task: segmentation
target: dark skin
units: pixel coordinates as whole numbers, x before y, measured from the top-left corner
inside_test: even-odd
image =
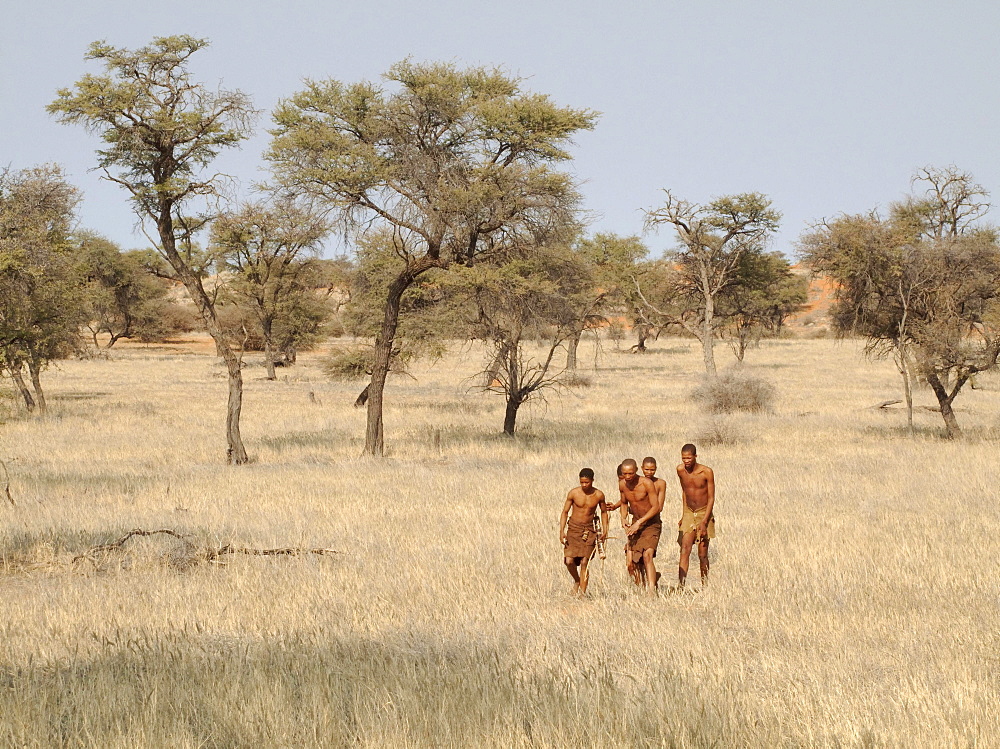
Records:
[[[712,519],[715,497],[715,486],[714,473],[710,467],[698,463],[696,452],[682,452],[682,462],[676,468],[682,492],[682,515],[684,504],[692,511],[706,510],[704,517],[698,527],[682,536],[678,574],[678,582],[682,588],[685,584],[689,566],[689,557],[693,546],[697,543],[702,584],[706,585],[709,571],[707,524]]]
[[[567,495],[560,518],[560,543],[566,544],[568,524],[571,512],[574,523],[589,524],[593,523],[597,509],[600,508],[602,528],[600,540],[606,541],[608,529],[608,509],[603,492],[593,486],[593,480],[585,476],[580,476],[580,486],[573,489]],[[574,594],[585,595],[589,580],[588,567],[589,558],[576,557],[564,557],[564,562],[574,582]]]
[[[622,477],[619,482],[622,525],[626,530],[626,534],[630,539],[640,532],[646,523],[658,516],[663,507],[659,503],[657,490],[655,484],[644,476],[638,476],[638,466],[633,462],[624,462],[622,466]],[[657,575],[655,565],[654,551],[650,549],[644,551],[640,565],[635,565],[630,552],[628,556],[629,571],[637,585],[642,585],[644,579],[649,592],[655,595]],[[630,512],[634,521],[630,525],[627,519]]]

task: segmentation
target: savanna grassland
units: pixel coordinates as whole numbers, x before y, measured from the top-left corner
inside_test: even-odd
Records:
[[[661,340],[643,357],[610,350],[581,352],[588,385],[575,387],[522,414],[517,439],[503,439],[501,399],[468,389],[480,352],[464,348],[388,383],[386,460],[360,459],[365,414],[351,406],[361,384],[329,382],[313,353],[269,383],[256,359],[248,358],[243,430],[254,463],[239,468],[224,465],[225,371],[203,346],[133,347],[90,361],[66,361],[46,374],[51,415],[25,416],[10,390],[2,390],[0,448],[17,506],[0,505],[0,744],[7,746],[193,747],[466,746],[1000,746],[1000,577],[998,487],[1000,480],[1000,377],[984,377],[956,401],[966,440],[944,442],[939,415],[918,407],[916,438],[906,435],[904,413],[871,408],[899,395],[898,376],[890,363],[864,361],[856,343],[798,339],[771,342],[748,354],[748,366],[779,389],[773,414],[705,417],[689,399],[702,359],[693,341]],[[672,471],[681,444],[692,439],[718,475],[717,527],[710,589],[648,599],[627,582],[617,539],[605,563],[594,562],[589,600],[572,599],[556,533],[561,501],[584,464],[597,470],[597,487],[613,491],[613,469],[623,457],[656,456],[668,481],[667,528],[679,512]],[[227,556],[206,563],[170,537],[131,539],[120,550],[73,562],[74,557],[133,528],[171,528],[199,547],[323,547],[343,553],[292,557]],[[676,545],[665,536],[658,558],[666,583],[675,575]],[[930,406],[933,396],[921,389],[917,406]]]

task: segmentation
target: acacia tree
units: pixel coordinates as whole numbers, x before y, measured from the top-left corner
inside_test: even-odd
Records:
[[[761,338],[780,334],[784,321],[792,314],[803,307],[807,299],[808,283],[806,279],[793,273],[787,260],[780,252],[745,253],[734,274],[734,282],[720,295],[717,313],[723,321],[719,332],[729,343],[738,362],[742,363],[748,348],[759,344]]]
[[[911,376],[922,376],[934,392],[949,438],[962,436],[952,404],[963,387],[975,374],[995,367],[1000,353],[1000,246],[995,229],[976,223],[988,207],[987,194],[968,174],[951,167],[944,169],[927,168],[917,175],[916,183],[927,186],[924,195],[912,197],[891,207],[889,218],[883,219],[876,213],[840,217],[821,225],[804,235],[799,245],[808,264],[816,271],[828,275],[839,285],[832,318],[839,334],[856,333],[865,336],[870,356],[894,355],[903,378],[909,421],[912,430]]]
[[[592,112],[555,106],[546,96],[521,91],[520,80],[497,69],[478,68],[460,69],[452,64],[402,62],[393,65],[383,77],[395,87],[390,92],[371,82],[346,85],[333,80],[312,83],[275,110],[274,140],[268,157],[279,180],[290,190],[305,191],[324,201],[359,235],[371,230],[389,232],[400,268],[387,284],[368,392],[364,454],[383,455],[383,400],[386,377],[391,365],[403,294],[425,273],[457,263],[470,265],[482,259],[530,251],[566,225],[579,200],[570,177],[552,166],[571,157],[566,149],[574,132],[592,128],[597,116]]]
[[[275,343],[276,327],[286,318],[291,318],[302,309],[301,297],[314,293],[313,283],[316,277],[318,254],[321,242],[329,230],[327,223],[315,213],[284,199],[270,206],[263,204],[245,204],[238,211],[220,216],[212,226],[212,251],[224,269],[232,275],[226,286],[240,305],[249,307],[260,329],[263,340],[267,379],[275,380]]]
[[[47,165],[17,172],[7,170],[0,174],[0,367],[7,370],[18,387],[28,409],[47,410],[40,374],[50,360],[66,356],[79,347],[78,329],[84,320],[82,284],[72,265],[73,248],[70,234],[79,192],[68,183],[59,167]],[[28,368],[33,392],[28,389],[23,374],[25,364]]]
[[[599,233],[591,237],[580,238],[575,245],[579,262],[578,267],[590,277],[589,286],[581,278],[580,291],[575,295],[577,314],[576,324],[567,344],[567,369],[576,369],[577,350],[583,331],[608,324],[608,314],[624,315],[640,335],[637,349],[645,350],[645,341],[651,333],[652,328],[640,314],[639,301],[632,278],[643,273],[642,261],[649,251],[637,236],[623,237],[610,233]]]
[[[112,348],[119,340],[135,338],[149,340],[170,331],[164,319],[171,304],[167,297],[165,281],[154,276],[143,266],[143,252],[122,252],[116,244],[92,231],[76,232],[76,266],[86,285],[86,300],[89,318],[87,322],[95,347],[99,347],[99,334],[108,335],[107,348]]]
[[[62,89],[47,109],[62,122],[80,124],[101,137],[108,147],[97,151],[105,178],[125,188],[142,223],[156,226],[155,246],[187,290],[226,365],[230,382],[226,424],[228,462],[240,464],[248,462],[240,431],[242,388],[241,359],[227,341],[215,311],[214,299],[205,289],[199,269],[195,235],[212,220],[214,199],[219,198],[222,176],[203,173],[221,150],[237,146],[251,134],[251,123],[256,114],[248,97],[239,91],[213,91],[192,80],[188,67],[190,57],[208,45],[208,41],[184,35],[155,38],[151,44],[135,50],[113,47],[104,42],[92,43],[85,59],[102,61],[106,72],[102,75],[86,75],[71,89]]]
[[[453,302],[457,303],[470,337],[485,342],[488,347],[487,364],[483,371],[483,390],[503,394],[506,403],[503,430],[506,435],[514,435],[519,408],[530,400],[542,396],[544,391],[557,386],[568,367],[560,368],[554,364],[555,354],[577,334],[581,312],[591,297],[594,284],[590,259],[568,247],[538,247],[531,256],[496,265],[483,264],[455,270],[446,281]],[[531,349],[537,347],[537,356]]]
[[[781,214],[771,207],[771,200],[759,193],[745,193],[718,198],[703,206],[675,197],[668,189],[664,206],[646,212],[645,225],[648,231],[665,224],[673,227],[681,243],[680,249],[673,254],[669,262],[674,266],[678,298],[686,301],[676,313],[653,306],[660,317],[681,325],[702,343],[704,365],[709,378],[717,375],[714,354],[714,346],[720,321],[715,310],[719,296],[735,282],[738,268],[745,255],[752,253],[762,253],[770,235],[777,230]]]

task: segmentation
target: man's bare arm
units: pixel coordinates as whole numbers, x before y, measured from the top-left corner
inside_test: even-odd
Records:
[[[620,511],[621,524],[623,528],[627,528],[629,526],[628,522],[629,506],[625,499],[625,495],[624,491],[621,487],[621,480],[619,480],[619,484],[620,500],[618,504]]]
[[[601,516],[601,528],[602,532],[601,539],[603,541],[607,539],[609,531],[609,507],[604,496],[602,495],[599,505]]]
[[[658,508],[657,512],[662,512],[665,504],[666,481],[662,479],[658,479],[655,483],[657,491],[658,504]]]
[[[715,493],[714,473],[711,468],[705,467],[707,484],[706,482],[707,500],[705,517],[700,525],[698,531],[698,537],[706,536],[708,522],[710,521],[714,509]]]
[[[567,496],[561,513],[559,529],[559,537],[561,543],[566,544],[567,523],[570,510],[573,504],[571,491]]]

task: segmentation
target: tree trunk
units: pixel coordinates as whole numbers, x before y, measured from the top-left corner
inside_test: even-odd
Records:
[[[242,404],[243,382],[241,369],[242,363],[229,349],[229,355],[226,361],[229,384],[226,425],[227,441],[227,459],[230,464],[242,465],[248,462],[248,456],[242,441],[240,429],[240,421]]]
[[[36,404],[31,392],[24,381],[21,362],[9,366],[10,373],[20,392],[25,402],[26,409],[30,412],[36,408]]]
[[[271,321],[264,321],[261,323],[264,342],[264,350],[267,379],[272,381],[276,379],[274,360],[274,354],[271,329]]]
[[[913,417],[912,384],[910,374],[909,360],[904,346],[899,344],[898,348],[899,364],[899,369],[903,379],[904,395],[907,411],[907,417],[908,431],[911,438],[915,436]]]
[[[703,350],[703,360],[707,375],[711,378],[717,377],[717,370],[714,355],[714,300],[711,295],[706,295],[706,305],[701,338],[701,342]]]
[[[515,432],[515,427],[518,410],[522,403],[517,397],[513,396],[508,398],[506,406],[503,431],[507,436],[513,436]]]
[[[435,256],[429,254],[407,264],[407,268],[396,277],[389,285],[384,312],[382,328],[375,340],[375,354],[371,380],[368,387],[367,414],[365,445],[362,454],[379,457],[384,456],[383,407],[384,387],[391,364],[395,335],[397,330],[402,295],[420,274],[435,267],[441,267]]]
[[[646,349],[645,343],[649,336],[650,332],[649,326],[645,324],[639,324],[636,329],[638,339],[637,343],[633,348],[634,353],[645,353]]]
[[[484,371],[483,376],[483,387],[487,388],[491,387],[493,383],[497,381],[499,373],[503,363],[503,349],[498,349],[495,354],[491,362]]]
[[[366,433],[363,454],[378,457],[384,456],[383,407],[384,387],[391,364],[392,350],[397,329],[401,297],[414,278],[405,270],[390,284],[384,312],[382,329],[376,337],[372,376],[368,388]]]
[[[41,363],[38,357],[34,353],[29,351],[28,366],[36,401],[39,409],[39,413],[43,414],[47,413],[47,405],[41,385],[40,378]]]
[[[216,352],[225,360],[229,381],[229,393],[226,418],[227,460],[231,464],[242,465],[249,461],[241,436],[240,427],[243,383],[241,369],[242,363],[229,344],[219,323],[212,300],[205,290],[200,277],[187,264],[177,250],[173,227],[172,202],[162,203],[157,225],[163,253],[186,288],[216,346]]]
[[[962,433],[952,407],[953,401],[964,382],[962,378],[958,379],[950,395],[936,372],[927,374],[927,380],[938,401],[941,413],[945,423],[947,438],[952,439],[962,438]]]
[[[577,359],[578,347],[581,339],[582,331],[575,329],[573,334],[568,341],[568,349],[567,354],[566,369],[570,371],[575,371],[577,367]]]

